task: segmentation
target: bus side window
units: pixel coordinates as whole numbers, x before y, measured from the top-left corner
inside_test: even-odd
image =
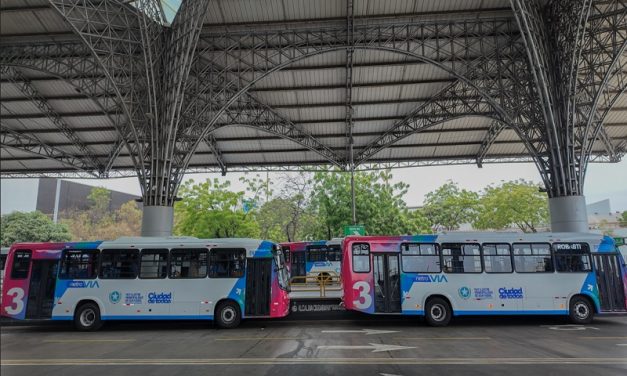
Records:
[[[443,243],[442,246],[443,270],[448,273],[481,273],[482,271],[480,248],[479,244],[451,243]]]
[[[63,253],[59,275],[59,279],[94,279],[97,275],[97,269],[99,250],[65,250]]]
[[[552,272],[554,271],[550,249],[550,245],[547,243],[514,243],[513,246],[514,260],[514,264],[516,272],[524,273],[545,272]]]
[[[103,279],[133,279],[137,278],[138,270],[139,253],[137,249],[116,249],[114,250],[103,250],[101,254],[101,264],[99,277]]]
[[[483,259],[485,271],[488,273],[511,273],[513,270],[510,245],[505,243],[497,244],[489,244],[485,243],[482,245],[483,253]]]
[[[170,253],[170,278],[176,279],[183,278],[205,278],[207,275],[207,249],[201,248],[203,249],[173,249]]]
[[[406,243],[401,245],[401,249],[402,259],[401,258],[403,272],[412,273],[440,273],[441,271],[440,261],[438,249],[436,244],[428,244]]]
[[[553,243],[553,250],[555,258],[555,264],[557,272],[588,272],[592,271],[589,245],[586,243]]]
[[[143,279],[161,279],[166,278],[167,274],[168,249],[144,249],[141,251],[140,264],[140,271],[139,276]]]
[[[14,253],[13,257],[13,261],[11,269],[11,279],[26,279],[28,276],[30,266],[30,262],[32,254],[32,251],[28,250],[19,250]]]
[[[209,278],[240,278],[244,275],[245,267],[245,261],[246,249],[223,249],[215,248],[210,251],[209,260]]]
[[[352,245],[352,254],[353,268],[353,272],[360,273],[370,273],[370,249],[369,244],[365,243],[356,243]]]

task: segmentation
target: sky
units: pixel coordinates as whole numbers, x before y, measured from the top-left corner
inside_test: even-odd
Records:
[[[489,184],[498,184],[504,181],[523,179],[540,184],[541,180],[535,165],[528,163],[519,163],[515,164],[485,164],[481,169],[475,165],[453,166],[437,166],[404,168],[392,170],[394,182],[402,181],[410,185],[405,200],[408,206],[421,206],[427,193],[436,189],[449,180],[456,182],[463,188],[479,192]],[[609,198],[612,211],[627,211],[627,158],[621,162],[612,164],[606,163],[593,163],[589,164],[584,190],[584,194],[588,204]],[[120,178],[106,180],[84,179],[74,179],[73,181],[89,185],[102,186],[110,189],[140,195],[140,190],[137,178]],[[225,178],[217,174],[190,174],[185,176],[184,180],[203,181],[208,178],[217,178],[222,181],[230,179],[233,190],[243,190],[244,186],[238,180],[244,173],[228,173]],[[284,173],[269,173],[269,178],[275,181]],[[260,173],[264,178],[266,173]]]

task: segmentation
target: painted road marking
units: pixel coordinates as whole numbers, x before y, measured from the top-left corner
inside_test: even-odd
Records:
[[[615,337],[608,336],[604,337],[600,336],[591,336],[589,337],[579,337],[580,339],[591,340],[608,340],[623,339],[627,339],[627,336],[613,336]]]
[[[537,364],[615,364],[620,365],[627,364],[627,358],[578,358],[574,357],[548,358],[434,358],[376,358],[371,358],[230,358],[200,359],[4,359],[0,361],[2,366],[127,366],[137,365],[141,366],[164,365],[181,365],[196,366],[219,365],[286,365],[311,364],[315,365],[324,364],[349,365],[514,365]]]
[[[453,340],[451,341],[460,340],[468,340],[472,341],[479,340],[492,340],[492,338],[490,337],[394,337],[394,339],[399,340]]]
[[[133,339],[65,339],[63,340],[44,340],[41,342],[48,343],[85,343],[106,342],[133,342],[137,340]]]
[[[391,351],[412,349],[416,347],[412,347],[395,345],[380,344],[376,343],[371,343],[368,345],[327,345],[317,346],[318,349],[323,350],[360,350],[358,349],[372,350],[373,353],[378,352]]]
[[[398,333],[399,331],[384,330],[366,329],[363,329],[359,330],[324,330],[320,332],[325,333],[356,333],[368,335],[374,335],[394,333]]]
[[[627,346],[627,343],[623,343],[625,344],[617,344],[617,346]]]
[[[289,337],[221,337],[214,340],[219,341],[250,341],[271,340],[304,340],[309,338]]]
[[[591,329],[592,330],[600,330],[599,328],[588,326],[573,324],[566,324],[564,325],[541,325],[541,327],[547,328],[551,330],[564,331],[578,331]]]

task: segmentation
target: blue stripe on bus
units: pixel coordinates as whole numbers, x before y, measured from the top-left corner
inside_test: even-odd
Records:
[[[468,311],[454,311],[454,316],[471,315],[567,315],[569,314],[568,310],[527,310],[505,311],[470,310]]]
[[[109,316],[102,316],[101,319],[104,320],[213,320],[213,315],[118,315],[111,315]],[[53,316],[51,320],[65,321],[66,320],[72,320],[75,318],[72,316]]]

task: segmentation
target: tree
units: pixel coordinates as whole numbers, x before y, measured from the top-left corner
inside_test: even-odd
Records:
[[[216,179],[208,179],[204,182],[196,184],[193,180],[186,182],[179,190],[180,201],[175,204],[175,223],[174,232],[178,235],[196,236],[202,238],[249,237],[259,237],[259,227],[253,215],[255,209],[245,212],[242,205],[246,192],[233,192],[229,190],[230,182],[221,183]]]
[[[624,211],[619,219],[619,223],[621,227],[627,227],[627,211]]]
[[[425,201],[423,209],[424,214],[429,221],[433,224],[434,230],[457,230],[462,223],[470,223],[474,218],[478,203],[478,194],[474,192],[459,188],[456,183],[449,181],[434,191],[428,193],[425,197]]]
[[[392,173],[388,170],[369,172],[354,172],[355,183],[356,213],[357,223],[364,225],[368,234],[373,235],[384,235],[413,234],[423,232],[430,232],[429,225],[426,219],[420,212],[409,213],[403,198],[407,191],[408,185],[404,183],[391,184]],[[335,236],[341,236],[343,227],[352,223],[350,174],[342,172],[320,172],[314,174],[314,185],[312,203],[319,220],[315,237],[329,239]]]
[[[95,240],[112,240],[124,236],[140,236],[142,212],[134,201],[130,201],[124,204],[118,209],[114,211],[110,211],[110,191],[101,187],[94,187],[88,196],[89,204],[89,208],[85,210],[72,210],[61,214],[61,221],[67,225],[72,235],[72,239],[78,241]]]
[[[524,232],[537,232],[539,226],[547,223],[549,218],[547,194],[540,192],[537,185],[523,180],[506,182],[499,186],[488,186],[484,191],[478,207],[478,214],[473,224],[476,229],[504,229],[514,225]]]
[[[314,232],[311,228],[315,227],[316,217],[312,210],[310,199],[313,182],[311,175],[304,173],[291,175],[285,174],[279,180],[281,188],[277,196],[264,203],[256,215],[261,231],[261,237],[279,242],[303,240],[311,240]]]
[[[19,242],[62,242],[69,241],[71,237],[67,227],[62,224],[56,224],[46,215],[38,211],[32,212],[15,212],[1,216],[1,242],[2,246],[9,246],[14,243]]]

